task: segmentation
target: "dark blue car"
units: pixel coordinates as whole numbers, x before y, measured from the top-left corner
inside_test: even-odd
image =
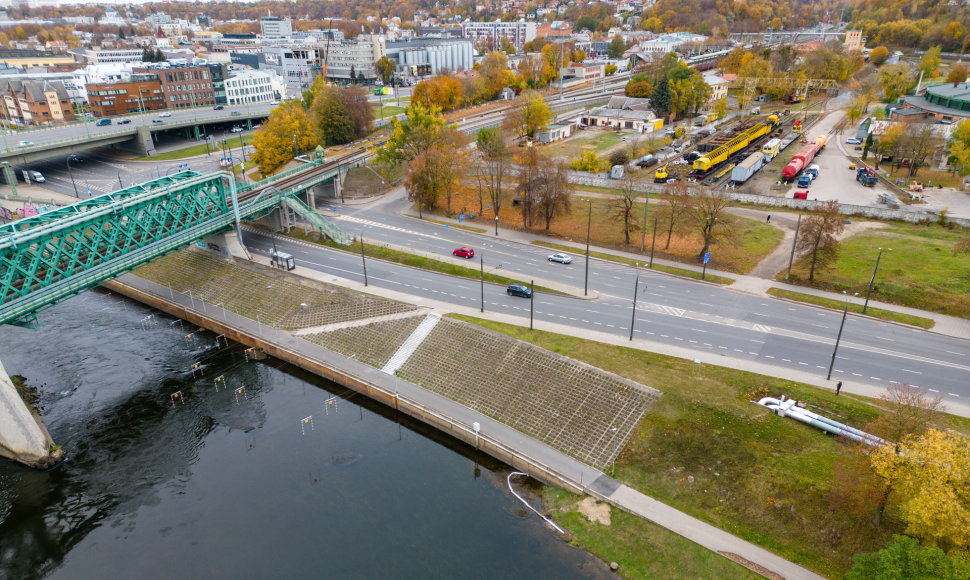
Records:
[[[513,283],[508,285],[507,290],[507,294],[511,296],[518,296],[527,298],[531,298],[532,294],[530,287],[523,284],[517,283]]]

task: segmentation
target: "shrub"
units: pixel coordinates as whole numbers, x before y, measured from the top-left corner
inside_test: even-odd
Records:
[[[610,154],[609,161],[611,166],[620,165],[624,165],[630,161],[628,152],[624,149],[619,149]]]
[[[592,172],[598,172],[600,169],[601,161],[594,151],[585,151],[578,157],[572,160],[570,165],[573,170]]]

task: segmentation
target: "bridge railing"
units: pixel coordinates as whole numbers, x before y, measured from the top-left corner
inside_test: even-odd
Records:
[[[326,161],[322,159],[316,159],[306,164],[286,170],[263,179],[243,186],[238,188],[237,191],[242,192],[249,191],[271,185],[279,179],[307,170],[309,168],[321,165]]]

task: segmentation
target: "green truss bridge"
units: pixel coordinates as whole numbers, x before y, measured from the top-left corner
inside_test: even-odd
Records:
[[[0,324],[34,326],[37,312],[59,301],[88,289],[151,260],[213,234],[237,228],[241,219],[262,217],[281,204],[286,204],[338,243],[349,244],[354,238],[318,214],[299,199],[298,195],[314,186],[338,177],[348,159],[333,162],[315,161],[264,180],[237,188],[232,176],[222,172],[204,175],[188,171],[144,183],[0,226]]]

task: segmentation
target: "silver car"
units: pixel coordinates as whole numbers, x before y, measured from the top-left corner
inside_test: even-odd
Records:
[[[552,255],[548,256],[548,260],[554,262],[558,262],[564,264],[569,264],[572,262],[572,258],[568,255],[563,253],[557,253]]]

